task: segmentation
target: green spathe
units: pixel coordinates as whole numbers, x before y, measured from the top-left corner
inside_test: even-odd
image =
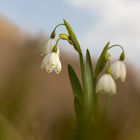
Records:
[[[80,45],[77,38],[76,37],[76,36],[72,28],[68,22],[64,19],[65,20],[63,20],[69,34],[70,38],[70,39],[73,43],[73,47],[79,52],[77,53],[82,53]]]
[[[108,42],[104,48],[98,60],[95,71],[95,75],[97,76],[101,73],[105,66],[108,60],[108,58],[106,57],[108,49],[109,49],[110,42]]]

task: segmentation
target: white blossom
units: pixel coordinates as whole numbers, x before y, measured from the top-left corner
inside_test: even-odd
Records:
[[[56,41],[53,39],[49,39],[45,45],[44,47],[41,55],[44,56],[42,55],[47,55],[52,52],[54,46]],[[60,55],[60,50],[57,46],[57,52],[56,52],[59,57]]]
[[[112,76],[116,79],[121,79],[122,82],[124,82],[126,77],[126,67],[123,61],[117,60],[119,61],[117,61],[114,63],[110,65],[110,71]]]
[[[53,72],[54,70],[57,74],[58,73],[60,72],[62,68],[60,60],[57,54],[58,53],[53,52],[51,53],[50,53],[44,57],[43,62],[42,60],[41,68],[44,69],[49,73]]]
[[[116,85],[114,80],[111,75],[107,74],[102,75],[104,76],[100,76],[102,77],[98,80],[96,88],[96,93],[104,94],[109,95],[115,95],[116,93]]]

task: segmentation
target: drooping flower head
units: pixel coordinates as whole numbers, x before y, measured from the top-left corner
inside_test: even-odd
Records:
[[[49,73],[53,72],[54,70],[57,74],[58,73],[60,72],[62,68],[60,60],[57,53],[53,52],[51,53],[50,53],[44,57],[43,62],[42,60],[41,68],[44,69],[45,67],[45,70]]]
[[[112,75],[114,79],[121,79],[122,82],[124,82],[126,77],[126,67],[123,61],[119,60],[114,63],[110,65],[110,69],[111,75]]]
[[[116,85],[114,80],[110,74],[103,74],[105,75],[101,76],[102,77],[98,80],[96,88],[96,93],[98,93],[108,95],[115,95],[116,93]]]

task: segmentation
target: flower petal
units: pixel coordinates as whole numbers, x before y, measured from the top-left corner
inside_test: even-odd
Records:
[[[96,88],[96,92],[102,94],[112,95],[116,94],[116,85],[114,80],[109,74],[105,74],[98,80]]]
[[[125,62],[118,60],[120,61],[114,62],[116,63],[111,64],[110,68],[111,74],[115,79],[122,79],[120,80],[124,82],[126,77],[126,67],[124,63]]]

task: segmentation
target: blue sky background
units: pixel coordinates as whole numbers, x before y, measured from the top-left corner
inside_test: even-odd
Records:
[[[140,67],[140,62],[137,60],[140,60],[140,0],[132,0],[134,1],[126,0],[104,0],[106,1],[98,0],[58,0],[60,1],[54,0],[16,0],[8,1],[10,0],[0,1],[0,14],[8,17],[11,21],[15,23],[24,30],[28,32],[35,33],[42,31],[50,35],[52,29],[56,24],[61,23],[62,19],[65,18],[70,22],[76,33],[83,48],[89,48],[95,56],[98,56],[106,42],[110,40],[113,44],[118,43],[125,47],[126,55],[126,59],[132,63]],[[121,51],[117,48],[114,52],[115,56]]]
[[[82,10],[77,10],[71,7],[68,2],[66,2],[63,0],[56,1],[54,0],[12,0],[12,2],[9,1],[9,0],[5,0],[1,2],[0,7],[0,13],[8,17],[13,21],[24,29],[34,32],[42,30],[45,32],[51,32],[51,29],[58,23],[62,22],[63,18],[66,18],[69,22],[73,24],[74,27],[80,35],[85,30],[86,30],[85,26],[90,26],[93,24],[90,22],[90,15],[86,12]],[[80,29],[77,21],[81,21],[80,24]],[[82,31],[81,29],[82,27]]]

